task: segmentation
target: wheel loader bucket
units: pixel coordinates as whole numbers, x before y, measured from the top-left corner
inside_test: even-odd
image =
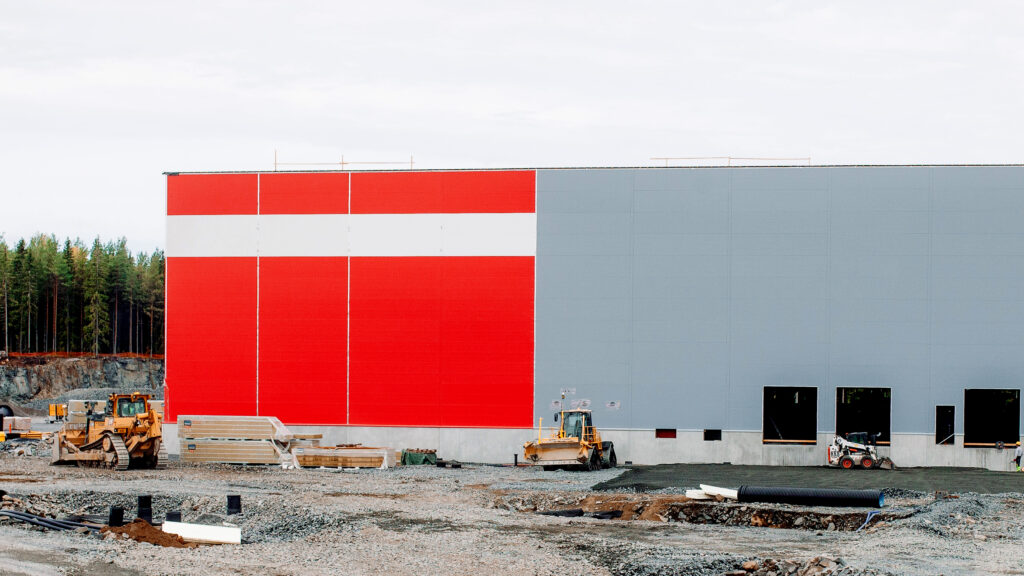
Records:
[[[545,439],[528,443],[524,447],[524,459],[531,464],[547,466],[557,466],[578,465],[588,462],[589,454],[587,449],[577,438],[564,438],[562,439]]]

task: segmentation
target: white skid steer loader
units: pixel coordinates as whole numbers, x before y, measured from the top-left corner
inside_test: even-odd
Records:
[[[882,469],[891,470],[897,468],[889,457],[878,457],[876,446],[877,434],[870,434],[863,432],[854,432],[848,434],[844,437],[836,435],[828,448],[827,457],[828,465],[845,469],[859,468],[864,469]]]

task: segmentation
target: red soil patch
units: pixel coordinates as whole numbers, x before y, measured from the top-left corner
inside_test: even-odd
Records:
[[[154,527],[144,520],[136,519],[135,521],[120,527],[104,527],[101,531],[104,533],[111,532],[120,535],[127,535],[132,539],[139,542],[144,542],[165,547],[184,548],[196,548],[198,545],[194,543],[185,542],[181,536],[164,532]]]
[[[662,517],[672,504],[688,503],[689,499],[682,495],[651,496],[643,495],[615,494],[601,494],[588,496],[580,502],[579,507],[586,512],[600,512],[622,510],[621,520],[630,520],[635,519],[642,520],[665,521]]]

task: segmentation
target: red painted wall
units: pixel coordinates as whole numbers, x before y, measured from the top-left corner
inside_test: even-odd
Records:
[[[254,414],[276,416],[288,424],[479,427],[530,427],[533,410],[534,313],[534,256],[383,256],[379,257],[313,256],[238,258],[169,256],[167,270],[167,415],[172,423],[180,414]],[[536,212],[533,171],[489,172],[309,173],[177,175],[168,176],[168,215],[341,214],[351,214],[507,213]]]
[[[249,415],[256,412],[257,328],[257,266],[256,258],[205,258],[168,258],[166,268],[166,382],[165,409],[171,422],[179,414]]]

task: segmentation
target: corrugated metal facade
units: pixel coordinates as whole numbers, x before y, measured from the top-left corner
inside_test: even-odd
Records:
[[[537,416],[550,414],[549,403],[568,384],[591,401],[604,427],[761,430],[763,386],[817,386],[819,431],[834,431],[836,387],[892,388],[892,432],[933,433],[936,405],[956,405],[957,432],[962,431],[964,388],[1020,388],[1024,382],[1024,167],[821,167],[538,171],[537,341]],[[606,408],[613,400],[622,402],[617,411]]]
[[[575,399],[589,399],[601,427],[761,430],[763,386],[816,386],[818,430],[833,430],[836,387],[892,388],[892,432],[933,433],[936,404],[956,406],[957,432],[962,430],[964,388],[1021,388],[1024,363],[1024,167],[810,167],[786,168],[622,169],[450,172],[172,175],[168,177],[168,413],[273,414],[292,424],[525,427],[548,415],[561,388],[576,388]]]

